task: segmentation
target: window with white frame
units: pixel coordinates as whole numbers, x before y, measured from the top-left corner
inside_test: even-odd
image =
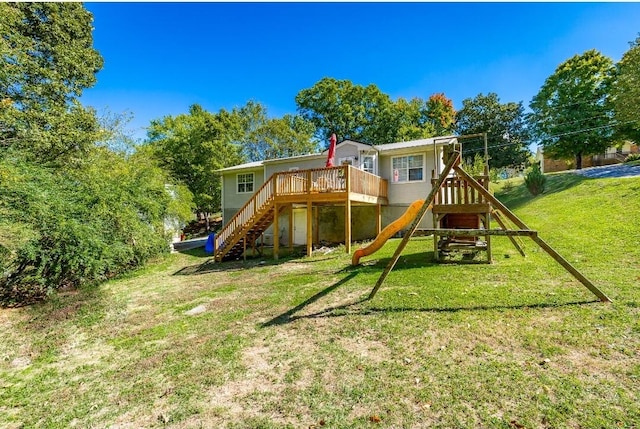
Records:
[[[408,182],[423,181],[424,177],[424,155],[411,155],[395,157],[392,158],[392,183],[399,183]]]
[[[254,173],[242,173],[237,175],[237,193],[254,193]]]
[[[370,155],[363,155],[362,158],[362,162],[361,167],[363,171],[373,174],[376,174],[375,169],[375,160],[374,156]]]

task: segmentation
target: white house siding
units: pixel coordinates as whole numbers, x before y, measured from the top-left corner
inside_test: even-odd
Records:
[[[271,160],[265,161],[265,166],[266,178],[270,177],[273,173],[290,171],[293,167],[300,170],[321,168],[325,167],[327,159],[326,151],[321,154],[316,154],[312,155],[295,157],[279,160]],[[341,159],[352,158],[352,165],[357,168],[361,168],[362,155],[367,149],[372,150],[370,146],[346,141],[336,146],[334,162],[334,166],[339,166]]]
[[[434,168],[434,159],[433,140],[427,139],[405,143],[396,143],[374,147],[353,141],[344,141],[336,146],[334,165],[340,165],[340,159],[350,158],[354,167],[361,168],[365,155],[375,156],[377,174],[388,181],[388,196],[389,206],[382,206],[382,229],[402,215],[413,201],[426,198],[431,190],[431,179]],[[319,168],[323,168],[326,163],[327,150],[322,153],[277,160],[267,160],[260,166],[253,164],[230,171],[223,171],[223,215],[225,224],[253,194],[238,194],[236,187],[236,176],[238,172],[255,172],[254,192],[274,173],[290,171],[294,168],[301,170]],[[318,211],[318,224],[313,226],[319,235],[315,236],[320,242],[344,242],[344,206],[315,206]],[[393,174],[391,164],[392,157],[409,155],[422,154],[425,158],[425,166],[422,182],[393,183]],[[352,206],[352,239],[356,241],[373,238],[376,234],[376,206]],[[281,230],[278,235],[282,244],[288,243],[289,237],[288,227],[289,223],[289,213],[285,212],[280,216],[279,223]],[[432,215],[426,214],[419,227],[427,228],[432,226]],[[266,235],[274,234],[271,227],[266,231]],[[441,153],[442,144],[438,143],[438,153]],[[439,172],[444,166],[440,158]],[[302,206],[297,210],[305,210]]]
[[[380,176],[388,180],[388,197],[389,205],[383,207],[382,214],[382,225],[383,227],[394,221],[404,213],[411,203],[419,199],[425,199],[429,194],[432,188],[431,183],[432,171],[435,169],[433,147],[426,148],[405,150],[391,154],[384,154],[380,157],[379,168]],[[425,158],[425,169],[423,173],[423,181],[417,182],[413,182],[393,183],[392,158],[397,156],[416,155],[422,154]],[[431,228],[433,224],[431,215],[425,215],[422,220],[419,226],[421,228]],[[440,162],[439,170],[441,171],[443,167],[442,163]]]
[[[223,209],[223,223],[228,222],[233,216],[253,195],[253,193],[237,193],[237,175],[239,174],[254,173],[254,192],[258,190],[263,185],[265,180],[263,167],[262,167],[252,169],[231,171],[223,173],[223,188],[222,192],[223,198],[222,205]]]
[[[300,170],[320,168],[325,167],[326,159],[321,157],[307,158],[298,158],[294,157],[286,160],[286,161],[270,161],[265,162],[265,172],[267,179],[273,174],[277,172],[287,172],[294,168]]]

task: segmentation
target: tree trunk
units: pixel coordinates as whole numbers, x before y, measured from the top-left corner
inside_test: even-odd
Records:
[[[581,170],[582,168],[582,153],[577,153],[575,158],[576,164],[576,170]]]
[[[205,215],[206,231],[208,234],[210,230],[209,214],[210,213],[206,212],[203,214]]]

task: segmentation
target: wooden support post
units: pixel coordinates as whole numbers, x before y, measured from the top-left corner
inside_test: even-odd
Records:
[[[493,215],[493,219],[497,220],[496,221],[503,230],[507,230],[508,229],[505,223],[502,219],[499,213],[495,210],[494,210],[492,214]],[[521,255],[521,256],[526,257],[526,255],[523,249],[516,240],[514,236],[508,236],[511,242]]]
[[[440,258],[440,255],[438,245],[439,237],[438,235],[434,233],[433,237],[434,251],[433,259],[435,262],[439,262]]]
[[[490,235],[486,235],[485,237],[485,241],[487,246],[486,250],[487,258],[487,263],[490,264],[492,263],[492,254],[491,241],[491,237]],[[490,229],[490,213],[487,213],[481,216],[485,217],[484,218],[484,226],[486,230]]]
[[[290,252],[293,248],[294,234],[294,221],[293,204],[289,204],[289,211],[288,209],[289,215],[288,241],[288,245]]]
[[[377,204],[376,207],[376,236],[379,235],[382,229],[381,224],[382,226],[382,208],[381,204]]]
[[[348,197],[345,203],[345,250],[348,255],[351,249],[351,202]]]
[[[264,253],[264,234],[265,233],[261,234],[260,247],[260,253],[263,257]]]
[[[243,261],[246,262],[246,255],[247,245],[246,247],[247,241],[247,235],[246,233],[243,239]]]
[[[439,237],[435,233],[433,236],[433,258],[435,262],[439,261],[439,254],[438,243]],[[433,226],[434,229],[439,227],[439,216],[432,212]],[[436,178],[436,171],[432,170],[431,178],[431,182],[433,185]],[[437,204],[439,200],[439,193],[436,193],[434,199],[434,203]],[[436,158],[436,165],[438,164],[438,160]],[[435,157],[435,151],[434,154]]]
[[[312,254],[313,236],[313,223],[312,225],[313,212],[312,214],[313,208],[312,201],[308,199],[307,204],[306,227],[306,239],[307,255],[309,258]]]
[[[317,245],[320,241],[319,234],[320,229],[319,218],[319,212],[320,206],[317,205],[313,207],[313,223],[312,227],[314,232],[313,235],[313,239],[312,243],[316,243]]]
[[[393,256],[379,278],[376,284],[369,295],[368,299],[372,299],[375,295],[391,270],[392,270],[409,240],[417,228],[425,213],[432,207],[435,196],[438,193],[451,169],[460,162],[460,152],[454,151],[450,156],[446,165],[420,209],[414,218],[409,228],[406,232],[403,239],[398,246]]]
[[[274,242],[273,247],[273,256],[275,260],[279,260],[279,215],[278,217],[279,209],[278,204],[274,202],[274,209],[273,232],[273,238]]]

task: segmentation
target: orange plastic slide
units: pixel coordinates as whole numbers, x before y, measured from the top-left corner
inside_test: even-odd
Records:
[[[424,203],[424,200],[415,200],[408,208],[403,215],[383,229],[373,242],[367,246],[358,250],[353,254],[352,261],[352,265],[358,265],[361,257],[370,255],[380,249],[386,242],[392,236],[410,223],[414,218]]]

